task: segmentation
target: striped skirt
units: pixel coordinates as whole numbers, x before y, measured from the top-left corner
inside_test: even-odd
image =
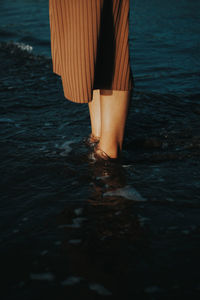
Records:
[[[134,83],[130,65],[129,48],[129,0],[49,0],[49,13],[51,44],[51,52],[53,67],[53,72],[61,76],[64,94],[67,99],[78,103],[87,103],[93,99],[93,89],[118,90],[126,91],[133,89]]]

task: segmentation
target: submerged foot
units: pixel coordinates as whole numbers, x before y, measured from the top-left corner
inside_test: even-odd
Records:
[[[118,162],[119,160],[119,158],[113,158],[111,157],[99,147],[99,144],[97,144],[94,148],[93,156],[95,160],[100,161]]]
[[[100,137],[96,136],[92,133],[91,133],[89,137],[89,142],[91,143],[95,143],[95,144],[99,142],[100,141]]]
[[[93,147],[99,143],[100,139],[100,137],[98,137],[91,133],[87,139],[86,138],[85,142],[89,147]]]

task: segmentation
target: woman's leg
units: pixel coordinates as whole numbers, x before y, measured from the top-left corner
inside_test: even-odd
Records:
[[[99,148],[105,152],[109,157],[113,158],[117,158],[121,152],[124,136],[125,127],[127,116],[130,100],[131,91],[107,90],[100,90],[100,95],[101,127],[101,133],[100,137]]]
[[[100,137],[101,135],[101,114],[100,97],[100,90],[96,90],[98,89],[94,90],[93,91],[93,97],[92,101],[88,103],[89,111],[90,115],[91,127],[91,132],[94,137]]]

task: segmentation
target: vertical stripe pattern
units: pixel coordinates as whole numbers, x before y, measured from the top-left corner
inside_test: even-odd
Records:
[[[134,85],[130,64],[128,36],[129,34],[129,0],[49,0],[49,14],[51,41],[51,51],[53,67],[53,72],[61,76],[64,94],[67,99],[78,103],[87,103],[93,99],[93,89],[127,90],[131,90]]]

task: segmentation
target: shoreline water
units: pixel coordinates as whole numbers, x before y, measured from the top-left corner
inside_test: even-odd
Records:
[[[44,38],[36,41],[31,33],[37,18],[43,16],[41,23],[46,27],[45,1],[37,1],[37,6],[33,0],[13,3],[18,5],[18,13],[14,15],[16,8],[5,10],[10,2],[0,3],[1,7],[8,19],[7,25],[0,23],[1,42],[0,47],[0,81],[1,171],[1,237],[0,258],[3,277],[2,282],[3,289],[2,296],[4,300],[16,299],[25,300],[43,297],[61,299],[68,297],[85,297],[89,299],[117,298],[118,297],[142,299],[175,299],[186,298],[199,299],[200,292],[199,277],[200,222],[199,218],[200,204],[200,138],[199,131],[200,99],[197,56],[198,48],[194,41],[199,29],[189,39],[188,34],[195,24],[196,14],[191,12],[194,5],[184,1],[177,3],[177,9],[169,16],[168,4],[149,10],[153,0],[133,4],[137,12],[134,23],[136,36],[130,36],[132,58],[137,59],[131,61],[137,85],[133,93],[131,107],[127,125],[123,151],[123,159],[121,165],[103,166],[92,163],[88,157],[90,152],[83,140],[90,132],[88,105],[77,105],[64,98],[61,81],[52,71],[51,58],[46,55],[37,55],[34,46],[41,42],[41,49],[45,52],[48,47]],[[166,37],[155,27],[161,24],[168,26],[172,29]],[[31,15],[22,13],[23,3],[25,12],[39,10],[35,20]],[[21,16],[21,30],[16,38],[16,30],[19,25],[19,16]],[[13,34],[2,39],[2,27],[5,35],[9,32]],[[183,33],[175,38],[174,28]],[[153,31],[150,39],[150,32],[146,29],[148,24]],[[194,18],[193,24],[187,25],[190,18]],[[169,17],[162,21],[163,12]],[[192,13],[182,18],[187,10]],[[11,36],[15,36],[14,42],[9,41]],[[145,39],[139,40],[142,32]],[[13,12],[12,23],[9,17]],[[161,15],[156,17],[158,10]]]
[[[190,295],[195,299],[199,294],[199,235],[200,231],[199,216],[199,171],[200,139],[198,131],[199,113],[199,104],[194,95],[182,97],[134,91],[125,140],[122,164],[113,168],[91,164],[88,158],[89,151],[83,142],[84,136],[90,133],[87,107],[71,103],[64,98],[60,80],[51,70],[51,60],[35,56],[13,45],[1,44],[1,105],[2,115],[0,119],[2,130],[0,155],[2,164],[1,239],[0,257],[3,274],[3,299],[34,299],[38,294],[61,299],[66,296],[84,296],[89,299],[109,297],[114,299],[118,296],[154,299],[177,299]],[[74,117],[80,115],[79,121]],[[83,125],[86,131],[83,135]],[[8,71],[4,74],[5,66]]]

